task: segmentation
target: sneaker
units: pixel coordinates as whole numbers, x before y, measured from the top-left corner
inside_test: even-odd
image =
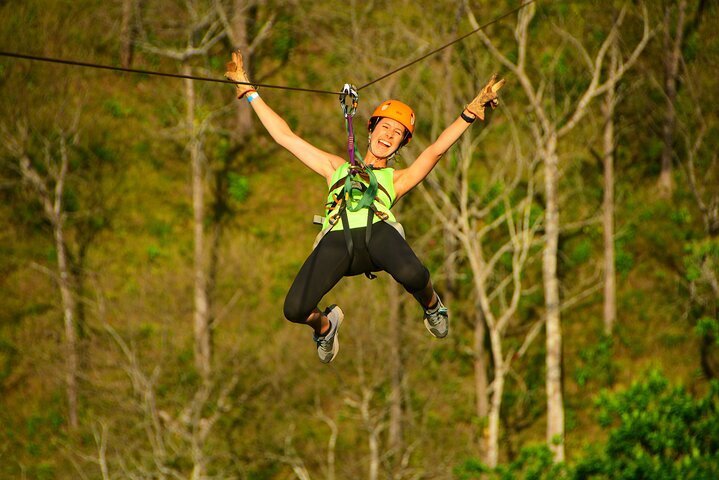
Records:
[[[322,313],[327,316],[330,323],[330,329],[325,335],[321,336],[314,335],[314,340],[317,346],[317,351],[321,362],[328,363],[332,361],[339,351],[338,330],[342,323],[344,315],[341,309],[336,305],[331,305]]]
[[[448,334],[448,310],[442,303],[438,295],[437,296],[437,305],[431,309],[424,309],[424,323],[429,332],[436,338],[445,338]]]

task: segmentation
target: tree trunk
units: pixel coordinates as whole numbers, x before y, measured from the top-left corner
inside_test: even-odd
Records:
[[[246,0],[235,0],[234,5],[234,14],[232,23],[236,49],[240,49],[243,55],[243,65],[251,81],[253,79],[252,62],[252,56],[249,47],[247,28],[247,15],[248,9],[246,5]],[[237,125],[235,131],[235,140],[239,143],[249,136],[252,131],[252,116],[251,107],[244,102],[237,102],[236,119]]]
[[[488,399],[487,360],[487,355],[485,349],[485,343],[486,327],[481,305],[476,305],[476,315],[474,329],[474,365],[475,387],[476,411],[477,416],[481,421],[482,429],[480,433],[480,447],[485,461],[488,460],[489,443],[488,428],[485,422],[488,420],[489,406]]]
[[[494,370],[494,375],[492,383],[492,393],[490,410],[488,418],[488,439],[487,464],[490,468],[494,468],[498,465],[499,443],[500,414],[505,374],[504,362],[502,358],[501,341],[501,337],[498,331],[492,330],[490,334],[493,346]]]
[[[61,213],[57,211],[54,223],[54,233],[59,274],[59,285],[63,307],[66,355],[66,391],[68,403],[68,418],[70,427],[74,429],[78,427],[78,397],[77,390],[78,364],[76,320],[77,305],[73,294],[64,241],[63,221],[60,217]]]
[[[380,460],[379,455],[379,442],[378,433],[376,429],[372,429],[369,433],[369,439],[370,459],[368,477],[369,480],[377,480],[378,478]]]
[[[78,389],[77,382],[79,366],[77,332],[77,305],[72,286],[72,274],[69,268],[65,246],[63,200],[64,188],[69,162],[65,137],[61,137],[60,163],[59,175],[56,179],[55,196],[51,219],[53,223],[58,265],[60,288],[62,301],[66,342],[66,360],[67,364],[66,377],[68,405],[68,418],[70,427],[74,429],[78,427]]]
[[[135,20],[137,0],[122,0],[122,15],[120,31],[121,45],[121,50],[120,54],[121,64],[122,68],[130,68],[133,60],[135,39],[137,32],[135,25]]]
[[[398,284],[390,279],[388,283],[389,328],[390,342],[391,340],[390,355],[391,386],[390,399],[389,438],[388,437],[389,448],[395,455],[399,455],[403,447],[403,423],[402,393],[403,369],[401,351],[402,340],[400,314],[400,298],[401,292]]]
[[[195,94],[193,80],[185,80],[185,92],[187,105],[186,122],[190,137],[189,144],[192,172],[193,218],[194,243],[194,350],[196,367],[204,381],[208,381],[211,371],[211,332],[209,322],[209,302],[207,294],[207,284],[204,239],[204,176],[201,134],[196,131],[194,110],[195,106]],[[192,75],[192,69],[186,63],[182,68],[183,75]]]
[[[557,142],[556,134],[550,133],[545,146],[544,158],[545,162],[545,189],[546,201],[545,224],[546,237],[542,263],[546,316],[546,390],[548,411],[547,416],[547,442],[556,462],[564,461],[564,417],[561,375],[562,340],[560,319],[559,290],[557,275],[558,241],[559,233],[559,215],[557,189],[558,185],[558,158],[556,150]]]
[[[604,334],[608,336],[612,334],[616,317],[616,287],[615,264],[614,235],[614,153],[615,149],[614,126],[614,115],[616,99],[616,91],[613,84],[607,91],[602,108],[605,122],[603,140],[604,186],[603,213],[604,257],[604,305],[603,312]],[[616,43],[611,47],[610,76],[616,72],[618,51]]]
[[[672,37],[671,13],[674,2],[666,2],[665,6],[663,27],[664,67],[664,89],[666,101],[662,130],[663,148],[661,158],[661,170],[659,181],[660,192],[666,197],[670,196],[673,190],[672,167],[672,159],[674,152],[674,138],[676,127],[676,112],[677,82],[679,74],[679,67],[684,30],[686,4],[686,0],[679,0],[677,18],[674,37]]]

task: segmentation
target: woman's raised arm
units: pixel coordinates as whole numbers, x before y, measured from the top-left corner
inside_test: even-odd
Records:
[[[312,170],[329,180],[338,166],[345,162],[342,158],[324,151],[312,145],[294,133],[284,119],[265,103],[250,83],[243,67],[241,52],[239,50],[232,53],[232,61],[226,65],[227,71],[224,77],[237,82],[244,82],[245,84],[236,83],[237,95],[238,99],[246,97],[262,124],[275,141],[290,152]]]
[[[408,168],[396,171],[394,180],[396,194],[398,199],[421,182],[430,172],[446,152],[459,138],[476,118],[485,121],[485,107],[490,106],[494,109],[498,104],[497,92],[504,86],[505,80],[498,81],[495,73],[487,84],[456,120],[440,134],[436,141],[421,153],[418,157]]]

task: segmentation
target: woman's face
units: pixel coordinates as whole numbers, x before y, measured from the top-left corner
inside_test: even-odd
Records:
[[[399,122],[393,119],[387,118],[381,118],[377,124],[370,137],[370,150],[377,158],[384,158],[388,157],[398,149],[404,137],[405,131],[405,127]]]

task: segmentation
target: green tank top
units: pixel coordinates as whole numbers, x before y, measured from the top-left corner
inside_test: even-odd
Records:
[[[397,222],[390,210],[396,198],[393,180],[394,168],[381,168],[383,169],[372,170],[380,186],[374,204],[376,209],[388,215],[387,221]],[[349,229],[367,227],[368,210],[364,208],[356,212],[352,212],[348,208],[346,212],[349,223]],[[330,187],[338,184],[339,181],[347,176],[350,163],[346,162],[339,167],[335,171],[330,182]],[[344,181],[328,192],[326,205],[330,205],[334,200],[334,196],[341,193],[344,186]],[[359,191],[353,189],[353,196],[351,200],[352,207],[356,206],[362,195]],[[335,211],[330,211],[327,215],[323,223],[322,230],[328,229],[330,218]],[[343,230],[343,223],[340,218],[331,229],[331,231]],[[382,220],[377,216],[373,214],[373,224]],[[364,185],[368,186],[368,183],[360,179]]]

